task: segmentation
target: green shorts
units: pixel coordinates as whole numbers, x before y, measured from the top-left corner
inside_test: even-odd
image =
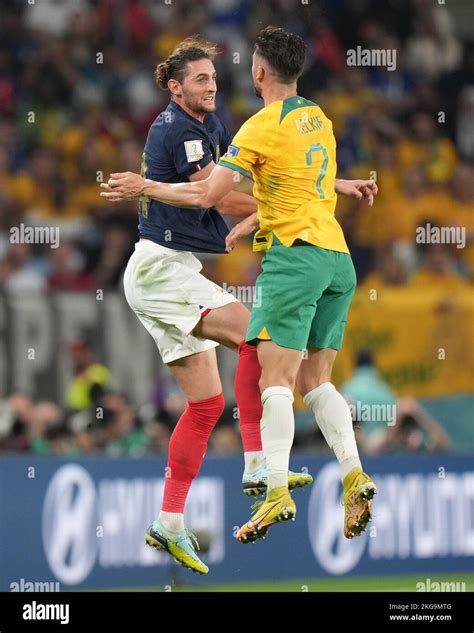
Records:
[[[356,286],[356,276],[351,256],[348,254],[324,249],[304,242],[298,242],[289,248],[284,246],[275,236],[271,247],[262,260],[262,271],[257,280],[254,301],[246,339],[247,343],[256,344],[260,340],[272,340],[279,345],[288,348],[302,350],[309,348],[332,348],[337,350],[341,349],[349,309]]]

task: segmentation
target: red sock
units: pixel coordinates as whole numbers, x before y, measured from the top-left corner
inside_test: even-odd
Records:
[[[235,378],[235,393],[236,401],[239,411],[241,436],[244,452],[262,450],[260,425],[262,414],[261,394],[258,383],[261,375],[261,368],[258,361],[257,348],[243,341],[239,346],[239,358]]]
[[[224,410],[224,398],[222,393],[216,396],[197,402],[189,402],[186,409],[180,418],[171,436],[168,452],[168,461],[165,482],[162,510],[166,512],[183,513],[187,495],[192,482],[200,470],[208,444],[208,440],[216,423]]]

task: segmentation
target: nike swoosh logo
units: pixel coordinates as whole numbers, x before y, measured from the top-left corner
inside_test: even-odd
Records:
[[[277,504],[279,502],[276,502],[262,515],[255,521],[250,520],[247,524],[247,527],[250,529],[257,527],[265,518],[272,510]]]

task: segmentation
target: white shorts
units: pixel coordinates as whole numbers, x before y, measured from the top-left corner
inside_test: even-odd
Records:
[[[128,262],[124,275],[124,288],[127,301],[137,316],[154,339],[164,363],[217,347],[217,342],[193,336],[191,333],[202,317],[210,309],[215,309],[236,301],[232,295],[200,274],[203,265],[191,252],[179,251],[164,247],[148,240],[140,240],[135,246],[135,251]]]

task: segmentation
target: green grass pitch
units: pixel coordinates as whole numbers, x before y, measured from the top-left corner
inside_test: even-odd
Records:
[[[288,580],[271,582],[272,581],[213,584],[205,586],[193,586],[191,579],[188,585],[178,586],[165,585],[153,587],[129,587],[118,591],[149,591],[158,592],[169,591],[178,592],[300,592],[304,591],[315,592],[352,592],[356,591],[369,592],[417,592],[417,583],[424,582],[429,578],[432,584],[436,582],[465,583],[465,591],[474,592],[474,574],[464,572],[448,575],[442,575],[428,572],[414,575],[382,577],[374,577],[315,579]]]

